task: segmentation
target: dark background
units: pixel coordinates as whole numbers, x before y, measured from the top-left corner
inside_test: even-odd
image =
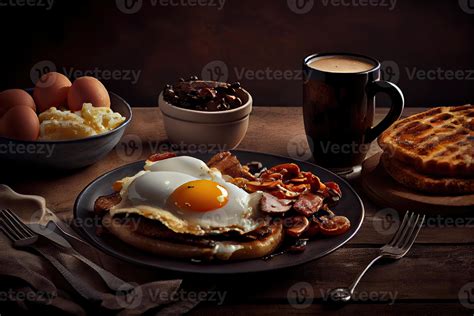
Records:
[[[166,0],[153,4],[154,0],[142,0],[141,8],[137,13],[125,14],[118,8],[126,1],[56,0],[51,9],[34,5],[14,6],[9,1],[18,4],[28,1],[46,3],[47,0],[0,0],[0,21],[2,57],[0,66],[2,70],[0,89],[32,86],[39,72],[56,67],[59,72],[81,71],[99,69],[116,72],[114,79],[103,73],[97,75],[111,91],[117,92],[133,105],[156,105],[157,96],[164,85],[194,74],[208,76],[212,73],[214,79],[233,81],[239,80],[253,94],[256,105],[300,105],[302,92],[299,72],[303,57],[315,52],[326,51],[347,51],[370,55],[384,62],[385,78],[397,82],[405,94],[407,106],[455,105],[474,102],[474,0],[434,0],[418,1],[398,0],[391,11],[389,0],[344,0],[349,6],[342,5],[339,1],[315,0],[311,10],[304,14],[296,13],[294,2],[310,7],[312,0],[227,0],[220,11],[217,0],[182,0],[186,5],[173,6]],[[264,71],[263,77],[254,78],[250,75],[238,78],[245,69],[252,71]],[[189,6],[196,1],[214,2],[217,6]],[[413,71],[435,71],[432,78],[424,78],[419,72],[414,76]],[[443,71],[458,71],[457,78],[447,78],[445,73],[438,72],[438,67]],[[288,71],[289,80],[275,77],[275,71]],[[126,74],[132,71],[140,73],[138,82]],[[355,4],[379,2],[379,6],[370,5],[363,7]],[[126,0],[132,5],[140,6],[140,0]],[[380,103],[387,104],[386,100],[382,98]]]

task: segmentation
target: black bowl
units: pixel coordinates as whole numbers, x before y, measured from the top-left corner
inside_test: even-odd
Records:
[[[6,163],[58,169],[75,169],[91,165],[105,157],[119,142],[132,118],[132,113],[130,105],[123,99],[114,93],[109,92],[111,100],[111,109],[115,112],[119,113],[126,118],[125,122],[113,130],[106,133],[81,139],[54,141],[21,141],[0,137],[0,160]],[[31,93],[32,89],[25,90]]]

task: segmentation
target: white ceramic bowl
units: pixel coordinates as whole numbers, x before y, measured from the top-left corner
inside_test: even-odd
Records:
[[[213,150],[228,150],[236,148],[244,138],[248,128],[250,114],[252,110],[252,97],[248,92],[242,89],[244,93],[242,100],[243,105],[235,109],[223,111],[209,112],[185,109],[173,105],[164,100],[162,91],[159,97],[158,103],[163,116],[164,124],[170,142],[187,147],[191,145],[199,146],[199,148],[206,147]]]

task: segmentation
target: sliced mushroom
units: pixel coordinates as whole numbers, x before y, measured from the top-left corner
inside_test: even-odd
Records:
[[[300,237],[308,228],[309,226],[309,220],[304,216],[294,216],[290,218],[288,218],[289,224],[286,230],[286,233],[290,236],[296,238]]]

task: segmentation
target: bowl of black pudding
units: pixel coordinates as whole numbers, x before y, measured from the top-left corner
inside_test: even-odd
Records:
[[[181,79],[173,84],[167,84],[159,97],[159,106],[163,116],[164,124],[170,142],[189,148],[193,145],[197,148],[217,150],[229,150],[237,147],[244,138],[248,128],[250,114],[252,110],[252,96],[241,87],[240,83],[230,83],[200,80],[196,77],[192,77],[187,80]]]

